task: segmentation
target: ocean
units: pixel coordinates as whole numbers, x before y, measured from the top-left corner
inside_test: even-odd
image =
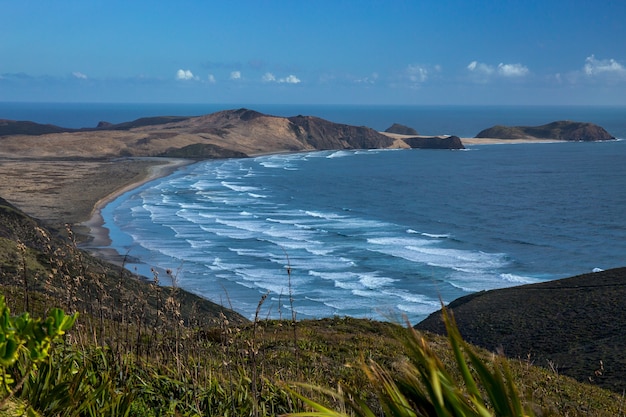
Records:
[[[252,319],[263,294],[269,294],[261,309],[261,317],[292,317],[292,307],[298,318],[317,318],[337,315],[387,320],[406,318],[416,323],[445,303],[473,292],[561,278],[626,265],[626,140],[595,143],[564,143],[469,146],[465,151],[419,150],[326,151],[199,162],[122,195],[103,209],[105,225],[111,231],[112,247],[138,261],[126,267],[148,277],[153,269],[160,272],[160,280],[167,281],[164,270],[171,269],[179,286],[236,310]],[[396,122],[408,125],[425,134],[454,134],[468,137],[493,124],[534,125],[563,119],[596,122],[620,139],[626,138],[626,107],[610,107],[304,106],[130,105],[13,105],[0,103],[0,117],[77,127],[95,126],[101,119],[115,123],[153,115],[196,115],[228,108],[246,107],[276,115],[312,114],[337,122],[368,126],[381,130]]]

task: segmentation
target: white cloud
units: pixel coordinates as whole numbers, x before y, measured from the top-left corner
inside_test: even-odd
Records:
[[[484,63],[480,63],[476,61],[472,61],[467,67],[469,71],[481,74],[489,75],[493,73],[494,72],[494,68],[493,67],[489,65]]]
[[[270,72],[266,72],[262,77],[262,81],[265,82],[272,82],[276,81],[276,80],[275,76],[271,73]]]
[[[498,74],[507,77],[521,77],[527,75],[529,71],[527,67],[522,65],[518,63],[514,64],[508,64],[500,63],[498,66]]]
[[[301,82],[301,80],[294,75],[288,75],[287,77],[278,79],[279,84],[280,83],[297,84]]]
[[[354,79],[355,84],[356,83],[363,84],[375,84],[379,77],[379,73],[374,72],[369,76],[368,76],[361,78]]]
[[[85,79],[89,78],[83,73],[77,71],[72,73],[72,76],[78,79]]]
[[[179,80],[190,80],[199,79],[189,70],[187,70],[179,69],[176,74],[176,79]]]
[[[622,76],[626,76],[626,68],[622,65],[613,59],[606,59],[600,60],[595,58],[593,54],[586,58],[584,67],[583,68],[584,73],[588,76],[594,76],[602,74],[612,74]]]
[[[230,79],[233,80],[239,80],[243,77],[242,76],[240,71],[232,71],[230,74]]]
[[[492,76],[497,76],[509,78],[522,77],[526,76],[529,72],[529,69],[525,66],[519,63],[511,64],[500,63],[497,67],[484,63],[476,61],[473,61],[468,64],[466,68],[472,75],[475,81],[480,82],[486,82],[491,79]]]
[[[266,72],[262,77],[262,81],[265,82],[275,82],[280,83],[297,84],[301,82],[299,78],[294,75],[289,75],[286,77],[280,78],[276,78],[275,75],[269,72]]]
[[[413,83],[422,83],[426,81],[428,77],[428,69],[422,66],[418,65],[409,65],[406,70],[407,78]]]
[[[207,78],[209,83],[214,84],[216,83],[216,79],[214,75],[213,74],[209,74]]]

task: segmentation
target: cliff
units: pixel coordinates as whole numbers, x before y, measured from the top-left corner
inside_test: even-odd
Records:
[[[288,118],[292,128],[298,139],[303,141],[314,148],[319,150],[336,149],[364,149],[387,148],[391,146],[394,140],[368,127],[360,127],[330,122],[320,118],[309,116],[296,116]]]
[[[545,125],[537,126],[520,126],[510,127],[498,125],[481,131],[476,136],[476,138],[522,139],[545,139],[569,141],[591,141],[612,140],[616,139],[603,128],[597,125],[590,123],[567,121],[556,121]]]

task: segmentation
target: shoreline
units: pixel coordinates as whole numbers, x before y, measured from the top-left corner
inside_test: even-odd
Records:
[[[87,228],[87,240],[80,244],[80,248],[88,251],[97,257],[117,265],[123,265],[126,261],[127,255],[123,255],[111,247],[110,230],[104,226],[104,221],[101,212],[104,207],[123,194],[139,187],[153,180],[165,177],[182,167],[202,161],[180,158],[140,157],[135,159],[152,160],[157,163],[149,167],[141,180],[126,185],[102,197],[95,203],[88,220],[77,225]],[[553,143],[566,141],[539,139],[509,139],[487,138],[460,138],[464,145],[511,145],[527,143]],[[251,157],[289,153],[291,152],[267,152],[249,156]],[[390,134],[385,132],[380,132],[394,138],[407,137],[415,137],[410,135]]]
[[[143,160],[154,160],[156,163],[148,168],[143,178],[120,188],[99,199],[94,205],[89,219],[78,224],[78,226],[86,227],[88,239],[79,245],[81,249],[87,250],[95,256],[104,260],[118,265],[123,264],[125,257],[111,247],[110,230],[104,226],[104,219],[102,215],[102,209],[117,198],[125,193],[133,190],[151,181],[168,176],[180,168],[196,163],[197,160],[177,158],[165,158],[155,157],[153,158],[136,158]]]

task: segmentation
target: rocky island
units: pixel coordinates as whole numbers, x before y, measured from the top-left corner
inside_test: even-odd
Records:
[[[537,139],[567,141],[593,141],[614,140],[615,138],[603,128],[592,123],[568,121],[556,121],[551,123],[539,126],[517,126],[511,127],[499,125],[480,131],[475,138],[521,139]]]

